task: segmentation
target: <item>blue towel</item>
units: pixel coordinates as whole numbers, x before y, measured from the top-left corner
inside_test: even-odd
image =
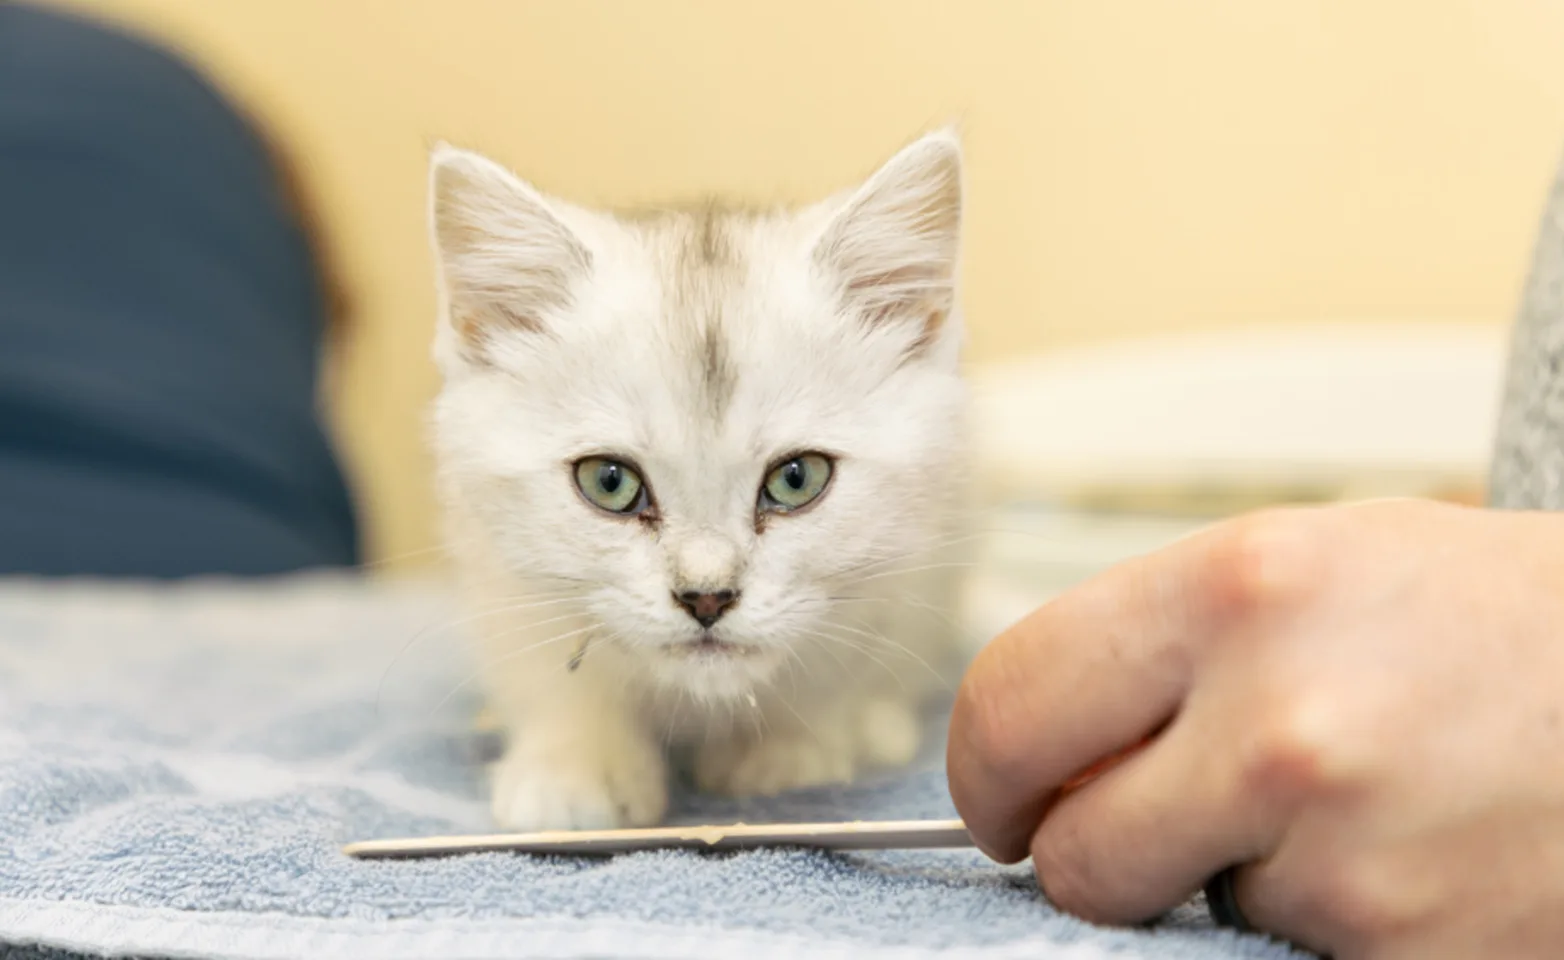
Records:
[[[1183,908],[1156,930],[1100,930],[1050,910],[1025,867],[997,867],[971,851],[842,854],[772,850],[725,855],[654,851],[606,861],[488,854],[441,860],[358,863],[338,852],[348,840],[488,829],[480,767],[493,746],[472,727],[475,700],[467,688],[447,699],[474,670],[437,587],[375,584],[324,573],[255,583],[210,581],[158,586],[0,583],[0,954],[26,945],[90,956],[265,958],[746,957],[838,957],[1279,958],[1297,955],[1266,941],[1214,930],[1195,906]],[[696,821],[951,816],[936,749],[911,772],[842,789],[811,791],[767,802],[732,802],[681,796],[675,815]]]

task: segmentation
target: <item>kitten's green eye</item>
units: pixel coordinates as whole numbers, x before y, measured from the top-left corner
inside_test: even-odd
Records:
[[[775,467],[767,476],[761,491],[760,509],[784,513],[802,508],[818,498],[825,489],[832,476],[832,461],[821,454],[808,453],[796,456]]]
[[[648,503],[645,486],[639,474],[632,468],[621,462],[605,458],[591,457],[579,461],[575,467],[575,476],[578,487],[588,501],[601,509],[615,514],[634,515],[644,510]]]

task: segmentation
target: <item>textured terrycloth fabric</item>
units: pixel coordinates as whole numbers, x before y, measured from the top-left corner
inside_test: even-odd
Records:
[[[86,21],[0,0],[0,572],[165,577],[215,573],[262,574],[358,562],[354,508],[315,409],[317,362],[325,316],[322,279],[268,153],[253,132],[198,76],[165,52]]]
[[[0,944],[99,955],[282,958],[745,957],[913,958],[945,954],[1000,958],[1282,958],[1290,953],[1264,941],[1212,930],[1199,909],[1187,908],[1157,930],[1098,930],[1050,910],[1025,868],[998,868],[971,851],[836,855],[779,850],[718,856],[662,851],[603,861],[488,855],[415,862],[355,862],[337,852],[353,839],[486,829],[480,762],[493,745],[471,733],[472,699],[464,693],[442,702],[470,671],[455,633],[437,628],[451,619],[437,591],[312,578],[250,585],[196,583],[152,589],[0,584]],[[681,800],[677,816],[698,821],[949,816],[937,745],[911,774],[761,803]]]
[[[1491,499],[1496,506],[1520,509],[1564,509],[1564,166],[1561,166],[1541,223],[1530,272],[1515,330],[1491,481]]]

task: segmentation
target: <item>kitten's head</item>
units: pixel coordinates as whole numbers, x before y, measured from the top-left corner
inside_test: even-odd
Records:
[[[446,380],[435,408],[434,437],[446,494],[482,534],[521,592],[562,589],[581,599],[602,639],[645,659],[651,676],[707,697],[738,696],[772,676],[797,647],[840,641],[841,609],[866,581],[937,545],[962,484],[960,330],[955,288],[961,207],[960,150],[954,134],[939,131],[907,146],[859,188],[806,209],[762,214],[707,208],[626,217],[591,211],[549,197],[476,154],[442,146],[432,160],[432,222],[441,282],[442,318],[435,353]]]

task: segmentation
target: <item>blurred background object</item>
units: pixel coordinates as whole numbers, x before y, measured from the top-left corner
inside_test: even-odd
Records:
[[[977,376],[976,431],[989,500],[1045,501],[1087,510],[1209,516],[1280,502],[1316,502],[1378,496],[1429,496],[1477,504],[1494,443],[1508,334],[1503,324],[1366,321],[1277,325],[1144,337],[1124,343],[1078,346],[986,366]]]
[[[357,565],[356,514],[316,408],[320,344],[332,322],[317,253],[268,145],[201,78],[161,50],[108,30],[24,5],[0,4],[0,573],[160,578],[199,575],[258,575]]]
[[[1564,142],[1564,6],[1552,0],[1338,0],[1269,4],[1224,0],[1098,4],[1060,0],[798,2],[782,7],[710,0],[545,2],[382,0],[75,0],[71,5],[127,24],[189,53],[299,162],[302,193],[356,314],[335,364],[329,406],[366,512],[369,554],[395,570],[431,562],[436,528],[420,414],[436,383],[427,352],[435,302],[423,221],[425,151],[438,138],[491,152],[546,189],[591,204],[641,203],[715,191],[754,201],[811,199],[853,180],[922,128],[955,116],[969,139],[970,211],[965,299],[985,418],[979,423],[990,489],[1016,510],[1111,508],[1119,513],[1195,517],[1275,498],[1432,491],[1478,499],[1498,367],[1549,177]]]

